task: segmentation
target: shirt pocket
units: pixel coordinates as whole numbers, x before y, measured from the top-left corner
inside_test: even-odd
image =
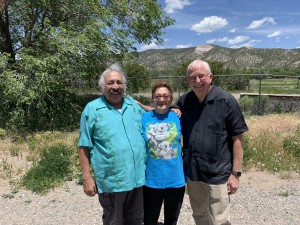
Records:
[[[206,122],[208,130],[217,133],[222,133],[224,132],[226,127],[225,126],[225,115],[221,114],[212,114],[207,118]]]

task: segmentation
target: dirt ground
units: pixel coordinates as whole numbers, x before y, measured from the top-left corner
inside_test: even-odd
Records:
[[[242,176],[240,179],[240,186],[248,186],[256,189],[257,190],[271,190],[277,188],[281,186],[287,186],[291,184],[298,183],[300,188],[300,175],[296,173],[283,174],[266,172],[267,171],[260,171],[253,169],[249,171],[243,172]],[[11,192],[14,187],[10,184],[10,179],[5,179],[0,177],[0,195],[7,194]],[[30,166],[26,160],[22,159],[15,159],[12,157],[9,161],[13,164],[15,168],[17,167],[18,169]],[[19,178],[14,176],[11,180],[16,180]],[[0,171],[2,173],[4,171]]]

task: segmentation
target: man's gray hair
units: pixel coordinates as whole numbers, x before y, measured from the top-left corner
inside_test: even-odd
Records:
[[[105,86],[105,78],[113,71],[115,71],[121,74],[123,80],[124,86],[124,94],[126,91],[126,84],[127,82],[125,73],[122,68],[118,63],[115,63],[110,66],[100,75],[99,82],[100,91],[103,92],[103,90]]]
[[[207,73],[211,74],[211,69],[209,65],[206,61],[199,60],[195,60],[189,64],[187,68],[187,75],[190,75],[191,71],[195,70],[196,69],[200,69],[200,66],[203,65],[205,66]]]

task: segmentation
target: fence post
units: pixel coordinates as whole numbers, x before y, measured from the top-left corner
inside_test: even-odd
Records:
[[[258,104],[258,115],[261,115],[261,88],[262,78],[262,74],[260,74],[259,81],[259,89]]]

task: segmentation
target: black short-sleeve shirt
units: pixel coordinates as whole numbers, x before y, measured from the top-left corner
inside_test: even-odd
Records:
[[[191,180],[198,181],[202,181],[211,184],[218,184],[225,183],[231,173],[232,167],[232,158],[233,144],[232,137],[242,133],[248,130],[245,120],[239,105],[234,96],[220,88],[212,85],[211,89],[204,101],[200,103],[194,92],[191,91],[181,96],[174,106],[178,108],[182,111],[182,116],[181,121],[182,125],[183,145],[183,149],[188,150],[184,153],[185,169],[186,174]]]

